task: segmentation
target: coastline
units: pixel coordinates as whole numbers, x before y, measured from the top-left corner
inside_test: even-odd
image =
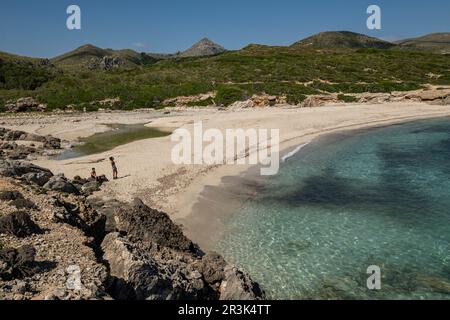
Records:
[[[207,175],[199,177],[177,197],[179,202],[178,215],[173,216],[174,220],[182,225],[186,234],[205,249],[213,250],[214,240],[218,238],[220,233],[225,232],[223,219],[232,214],[256,193],[260,188],[264,188],[265,182],[271,177],[262,177],[259,173],[260,165],[235,168],[218,168]],[[331,138],[341,135],[371,131],[381,128],[423,120],[450,117],[449,115],[431,116],[397,119],[390,119],[381,121],[359,124],[352,126],[341,127],[307,135],[309,139],[304,136],[284,142],[281,147],[280,158],[286,161],[280,161],[280,166],[291,157],[299,156],[303,153],[313,152],[314,148]],[[190,211],[186,209],[190,202]]]
[[[52,115],[47,118],[27,120],[23,118],[15,122],[8,122],[6,117],[1,119],[6,127],[45,134],[51,134],[63,139],[69,140],[96,133],[103,129],[105,123],[139,123],[148,122],[147,126],[158,128],[185,128],[192,131],[194,122],[202,121],[205,128],[217,128],[223,130],[230,128],[279,128],[281,135],[280,144],[281,156],[285,155],[301,145],[309,143],[318,137],[342,131],[371,128],[430,118],[450,116],[450,108],[446,106],[417,103],[395,102],[369,105],[365,104],[332,105],[315,108],[268,108],[245,110],[197,110],[173,111],[169,116],[157,111],[122,112],[88,115]],[[96,166],[98,174],[109,173],[109,163],[105,160],[112,154],[118,161],[120,179],[108,183],[93,196],[106,200],[129,201],[136,197],[142,198],[145,203],[151,207],[168,213],[174,221],[182,225],[187,236],[207,249],[209,244],[207,234],[218,230],[206,216],[196,213],[195,207],[203,196],[212,188],[219,188],[223,182],[227,183],[227,177],[240,177],[247,174],[253,167],[249,165],[196,166],[174,165],[170,158],[172,143],[169,137],[142,140],[119,146],[111,151],[69,160],[35,159],[33,163],[50,169],[56,173],[63,173],[70,178],[79,175],[87,175],[92,167]],[[224,204],[218,200],[217,213]],[[225,200],[227,206],[232,204],[229,198]]]

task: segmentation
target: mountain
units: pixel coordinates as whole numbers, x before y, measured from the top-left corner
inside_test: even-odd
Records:
[[[109,57],[122,67],[129,68],[135,67],[139,65],[150,64],[156,62],[158,59],[143,53],[139,53],[133,50],[129,49],[120,50],[106,49],[99,48],[91,44],[87,44],[69,52],[51,59],[51,62],[60,67],[67,68],[94,67],[100,63],[105,57]]]
[[[433,33],[421,37],[403,40],[395,42],[399,45],[400,49],[406,50],[406,49],[422,51],[427,51],[439,53],[450,53],[450,33]]]
[[[178,57],[189,57],[210,56],[220,54],[226,52],[227,50],[223,47],[215,43],[207,38],[204,38],[198,42],[192,46],[192,47],[185,51],[179,54],[178,53]]]
[[[379,39],[356,33],[347,31],[339,31],[335,32],[325,32],[317,34],[300,41],[293,44],[292,47],[305,48],[328,49],[339,49],[350,48],[352,49],[369,48],[388,49],[395,46],[395,44]]]

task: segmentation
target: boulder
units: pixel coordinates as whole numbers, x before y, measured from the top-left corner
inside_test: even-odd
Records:
[[[193,270],[189,270],[189,265],[184,261],[190,257],[183,258],[182,253],[179,253],[181,256],[171,255],[170,251],[165,251],[165,257],[159,257],[155,254],[151,255],[151,251],[142,246],[123,237],[118,233],[111,233],[106,236],[101,246],[104,253],[103,259],[109,264],[111,278],[109,291],[114,298],[121,300],[127,299],[148,300],[183,300],[208,299],[208,289],[204,282],[200,273]]]
[[[34,247],[27,245],[17,249],[9,248],[0,249],[0,279],[7,281],[14,279],[20,279],[29,276],[33,275],[37,270],[35,264],[35,260],[36,252]]]
[[[53,175],[50,170],[46,169],[40,167],[24,161],[8,160],[4,160],[0,159],[0,174],[6,177],[18,178],[27,181],[38,181],[40,186],[43,181],[48,181]]]
[[[24,97],[26,98],[21,98],[16,101],[10,100],[7,102],[5,106],[6,106],[7,112],[12,113],[20,112],[37,111],[45,111],[45,110],[47,106],[44,104],[42,104],[33,98],[31,97]]]
[[[49,149],[61,149],[61,140],[58,138],[57,138],[50,136],[46,136],[43,145],[44,148]]]
[[[195,252],[194,244],[189,239],[185,237],[180,227],[173,223],[167,214],[149,208],[139,199],[135,199],[133,203],[118,209],[115,216],[116,226],[117,230],[127,234],[130,239],[145,242],[153,242],[162,246],[177,250]]]
[[[0,192],[0,200],[9,202],[9,204],[14,206],[18,209],[35,209],[36,205],[31,200],[25,199],[23,195],[19,192],[13,191],[4,191]]]
[[[224,280],[225,276],[224,270],[227,264],[222,256],[215,252],[211,252],[203,256],[201,262],[198,267],[200,272],[203,274],[205,281],[212,285],[216,283],[219,283]]]
[[[70,202],[59,198],[53,198],[53,204],[55,208],[54,212],[53,221],[60,223],[65,223],[75,227],[83,231],[87,236],[92,237],[99,243],[102,241],[105,234],[106,217],[95,210],[81,199],[77,198]]]
[[[33,221],[28,213],[23,212],[19,211],[5,216],[0,217],[0,233],[8,234],[16,236],[22,238],[29,236],[36,233],[40,233],[40,228]]]
[[[81,188],[82,193],[86,195],[90,195],[94,193],[95,192],[100,190],[100,184],[96,181],[90,181],[92,182],[85,183]]]
[[[62,174],[55,176],[51,177],[47,183],[42,187],[45,189],[60,192],[72,194],[79,194],[79,193],[78,189],[63,175]]]
[[[246,271],[237,267],[232,265],[227,265],[224,270],[225,277],[220,287],[220,300],[255,300],[264,299],[265,295],[264,291],[261,289],[257,283],[252,281],[252,280]]]

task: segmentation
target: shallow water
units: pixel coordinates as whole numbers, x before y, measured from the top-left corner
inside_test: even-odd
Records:
[[[74,158],[87,155],[95,154],[111,150],[118,146],[136,141],[145,139],[162,137],[170,135],[170,132],[166,132],[156,129],[147,127],[143,124],[134,124],[130,125],[122,124],[110,124],[108,125],[112,130],[96,134],[86,138],[80,139],[81,144],[68,151],[61,153],[57,158],[58,160],[62,160]]]
[[[283,165],[278,176],[268,178],[263,189],[232,215],[224,216],[225,231],[217,237],[215,246],[227,259],[244,267],[260,282],[271,299],[450,299],[450,118],[428,120],[363,131],[355,131],[323,138],[307,146]],[[367,269],[371,264],[382,268],[382,288],[379,292],[366,289]]]

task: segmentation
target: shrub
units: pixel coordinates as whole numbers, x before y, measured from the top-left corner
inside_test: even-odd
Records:
[[[338,96],[338,100],[341,101],[348,103],[350,103],[357,102],[358,100],[358,99],[352,96],[345,95],[343,94],[339,94]]]
[[[248,93],[242,89],[236,86],[232,86],[222,85],[217,88],[216,100],[215,98],[216,104],[221,105],[228,106],[237,101],[241,101],[246,99],[247,97],[248,99]]]

